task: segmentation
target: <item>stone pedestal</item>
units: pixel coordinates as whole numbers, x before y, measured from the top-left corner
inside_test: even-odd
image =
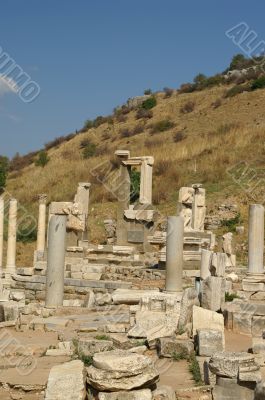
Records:
[[[2,198],[0,198],[0,270],[2,270],[3,264],[3,248],[4,230],[4,199]]]
[[[167,234],[166,265],[166,285],[165,290],[169,292],[178,292],[182,291],[183,260],[183,245],[184,225],[184,221],[182,217],[170,216],[172,217],[168,217]]]
[[[249,220],[248,243],[248,274],[257,275],[264,274],[263,254],[264,250],[264,206],[257,204],[252,204],[249,208]]]
[[[45,250],[46,234],[46,206],[47,196],[46,194],[43,194],[39,195],[39,213],[38,222],[37,243],[37,259],[43,259]]]
[[[8,234],[7,252],[6,275],[10,275],[15,273],[16,271],[16,242],[17,220],[17,200],[12,198],[10,201],[9,206],[9,213]]]
[[[63,305],[64,287],[64,279],[65,257],[66,228],[67,216],[61,215],[54,215],[50,218],[49,225],[49,229],[48,236],[49,240],[48,253],[47,269],[46,282],[46,297],[45,306],[49,308],[55,308]]]
[[[118,187],[118,198],[117,221],[117,227],[116,231],[117,235],[117,245],[127,245],[127,225],[124,219],[124,210],[129,209],[130,197],[130,187],[131,183],[130,176],[130,168],[126,166],[121,163],[119,180]]]

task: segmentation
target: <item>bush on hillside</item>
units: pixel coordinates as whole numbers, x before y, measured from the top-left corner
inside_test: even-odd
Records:
[[[165,95],[164,98],[169,98],[173,95],[174,91],[172,88],[166,87],[163,89]]]
[[[180,113],[185,114],[189,113],[193,111],[195,107],[195,102],[193,101],[189,101],[185,103],[180,109]]]
[[[151,126],[151,133],[154,134],[159,132],[163,132],[168,130],[174,127],[176,125],[172,121],[168,119],[164,119],[157,122],[152,125]]]
[[[152,94],[152,90],[151,89],[147,89],[144,91],[144,95],[151,95]]]
[[[84,159],[87,159],[93,157],[96,153],[96,144],[92,143],[93,142],[88,141],[86,145],[83,148],[82,154]]]
[[[252,86],[251,84],[251,88],[252,90],[261,89],[265,87],[265,77],[264,75],[259,78],[253,81]]]
[[[229,89],[228,89],[224,96],[226,98],[234,97],[235,96],[246,91],[249,91],[250,89],[251,88],[247,85],[236,85]]]
[[[45,150],[41,150],[38,155],[38,157],[36,161],[35,160],[35,165],[38,166],[40,166],[44,168],[48,163],[50,159],[48,156],[48,154]]]
[[[142,103],[141,107],[146,110],[149,110],[153,108],[157,105],[157,101],[155,97],[153,96],[151,96],[151,97],[147,99]]]
[[[9,168],[10,172],[17,171],[19,171],[33,163],[34,163],[35,158],[38,153],[39,152],[31,152],[24,156],[20,156],[19,152],[18,154],[17,152],[16,154],[12,160],[10,161]]]
[[[75,135],[76,134],[72,133],[71,134],[64,136],[62,136],[58,137],[51,141],[45,144],[45,150],[47,150],[47,151],[52,148],[57,147],[63,143],[66,142],[70,141]]]
[[[151,119],[153,116],[153,112],[150,110],[148,110],[141,108],[137,111],[136,115],[136,119]]]
[[[217,99],[211,104],[214,109],[215,109],[221,106],[222,104],[222,103],[221,99]]]
[[[185,83],[181,85],[178,91],[180,94],[185,93],[191,93],[195,91],[196,89],[196,84],[189,83]]]
[[[8,158],[4,156],[0,156],[0,194],[2,193],[6,185],[7,176],[8,174],[9,162]]]
[[[123,114],[119,114],[116,116],[117,122],[123,123],[127,121],[127,116]]]
[[[176,143],[180,142],[186,138],[186,134],[182,131],[177,131],[179,132],[174,133],[173,138],[174,142]]]

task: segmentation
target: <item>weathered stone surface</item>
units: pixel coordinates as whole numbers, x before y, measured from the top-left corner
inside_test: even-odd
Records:
[[[187,324],[192,322],[192,313],[193,307],[194,305],[199,306],[199,302],[198,295],[195,289],[191,288],[188,288],[184,290],[180,306],[180,315],[178,323],[178,329],[184,329]]]
[[[136,313],[136,325],[128,331],[128,337],[143,338],[147,338],[149,341],[154,340],[160,337],[165,337],[172,336],[176,330],[178,325],[179,312],[162,312],[144,311],[140,311]]]
[[[264,380],[260,380],[257,384],[255,390],[255,395],[254,400],[264,400],[265,398],[265,382]]]
[[[243,372],[249,370],[254,366],[258,368],[255,363],[254,356],[248,353],[243,352],[239,353],[231,352],[220,352],[214,354],[211,358],[209,363],[209,367],[212,372],[221,377],[225,377],[233,379],[237,379],[239,375],[239,369]]]
[[[108,351],[112,350],[113,346],[113,342],[109,340],[101,340],[85,338],[80,338],[78,341],[78,352],[81,353],[86,356],[92,356],[97,353]]]
[[[123,289],[116,289],[112,295],[112,299],[114,304],[139,304],[140,301],[142,297],[148,295],[148,294],[152,295],[156,295],[159,291],[160,290],[152,290],[148,291],[144,290],[139,290],[127,289],[129,290]]]
[[[194,305],[193,310],[193,336],[197,335],[196,334],[199,329],[204,329],[206,328],[212,330],[217,330],[222,332],[224,339],[224,318],[222,314],[219,314],[213,311],[203,309]]]
[[[80,360],[75,360],[59,365],[54,366],[51,370],[49,376],[46,393],[45,394],[45,400],[84,400],[86,397],[85,376],[85,372],[84,365]]]
[[[238,384],[237,379],[233,379],[227,378],[222,377],[222,378],[218,377],[217,381],[217,385],[213,388],[213,400],[253,400],[253,395],[254,389],[252,385],[248,384]]]
[[[252,350],[254,354],[264,354],[265,356],[265,341],[262,337],[256,338],[258,337],[253,337],[252,340]]]
[[[215,277],[225,277],[226,258],[226,254],[224,253],[214,253],[212,258],[212,262],[210,267],[211,275]]]
[[[97,390],[104,391],[109,391],[113,392],[123,390],[132,390],[144,386],[148,386],[156,382],[158,378],[158,371],[155,369],[153,361],[148,357],[127,351],[117,350],[95,354],[93,361],[93,366],[87,367],[88,379],[88,383]]]
[[[252,322],[252,335],[255,336],[261,336],[264,331],[265,325],[265,317],[263,316],[254,316]]]
[[[152,400],[152,393],[150,389],[144,389],[142,390],[141,390],[126,392],[123,391],[111,393],[99,393],[98,399],[101,400]]]
[[[214,353],[219,352],[224,350],[223,335],[221,331],[215,330],[204,329],[200,329],[197,334],[198,346],[199,355],[202,356],[211,357]]]
[[[172,387],[164,385],[160,385],[153,393],[153,400],[176,400],[176,395],[174,390]]]
[[[252,318],[250,314],[248,313],[241,312],[239,313],[233,313],[233,330],[235,333],[246,334],[251,335],[252,331]]]
[[[190,355],[194,350],[194,346],[192,341],[190,340],[184,340],[173,338],[161,338],[157,340],[157,347],[159,356],[162,357],[172,358],[175,354]]]
[[[214,311],[219,311],[224,306],[225,300],[226,280],[221,277],[211,276],[201,282],[201,306],[206,309]]]

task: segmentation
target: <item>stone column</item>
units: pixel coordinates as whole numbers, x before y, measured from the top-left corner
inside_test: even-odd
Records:
[[[169,292],[182,292],[183,258],[183,245],[184,225],[184,221],[182,217],[170,216],[167,221],[166,256],[166,285],[165,290]]]
[[[213,253],[214,252],[204,249],[202,249],[201,252],[201,259],[200,276],[201,280],[204,280],[210,276],[211,276],[211,274],[210,270]]]
[[[257,275],[264,274],[263,254],[264,250],[264,206],[257,204],[251,204],[249,208],[249,219],[248,242],[248,274]]]
[[[3,264],[3,248],[4,230],[4,199],[2,198],[0,198],[0,270],[2,270]]]
[[[38,222],[37,243],[37,251],[38,259],[43,258],[45,250],[46,232],[46,208],[47,196],[46,194],[42,194],[40,195],[39,196],[39,213]]]
[[[64,280],[65,258],[66,227],[67,217],[66,215],[52,215],[49,222],[49,227],[48,236],[49,240],[46,279],[46,297],[45,306],[49,308],[55,308],[63,305],[64,289]]]
[[[12,197],[9,203],[9,212],[8,233],[7,253],[6,274],[14,274],[16,270],[16,242],[17,220],[17,200],[13,198]]]
[[[154,161],[153,157],[147,157],[143,159],[141,166],[141,174],[140,191],[140,195],[139,202],[142,204],[152,204],[152,181],[153,165]]]

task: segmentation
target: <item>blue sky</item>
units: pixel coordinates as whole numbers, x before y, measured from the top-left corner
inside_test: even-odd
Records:
[[[225,35],[226,30],[243,21],[256,31],[260,40],[265,40],[265,31],[264,18],[265,5],[263,1],[227,0],[218,1],[208,0],[136,0],[132,1],[124,0],[44,0],[9,0],[1,3],[0,26],[0,46],[40,87],[40,95],[31,103],[24,103],[17,94],[0,84],[0,154],[12,156],[17,152],[22,154],[41,148],[43,144],[58,136],[65,135],[81,128],[85,120],[101,115],[111,113],[115,106],[123,103],[130,97],[141,95],[146,88],[158,90],[166,86],[177,88],[183,82],[191,81],[199,71],[209,75],[224,70],[229,63],[232,56],[240,51]]]

